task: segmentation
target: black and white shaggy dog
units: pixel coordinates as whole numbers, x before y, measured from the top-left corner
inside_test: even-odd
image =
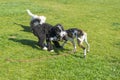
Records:
[[[30,25],[34,35],[37,36],[38,40],[38,44],[42,49],[47,50],[52,52],[53,50],[54,52],[53,47],[51,41],[54,43],[55,47],[60,48],[61,48],[61,47],[58,41],[60,36],[58,35],[60,34],[62,25],[58,24],[54,26],[51,25],[47,23],[40,24],[40,20],[38,19],[33,19],[30,23]],[[45,42],[46,40],[47,45],[46,47]]]
[[[87,40],[87,33],[82,30],[76,28],[72,28],[64,31],[61,31],[60,35],[61,39],[65,40],[66,41],[62,44],[62,48],[64,46],[67,41],[71,41],[74,47],[73,52],[76,52],[76,45],[74,39],[76,38],[77,39],[77,43],[79,47],[81,47],[84,51],[84,57],[85,57],[88,50],[89,53],[90,49],[90,46]],[[87,51],[86,52],[86,48],[83,46],[83,42],[85,42],[87,45]]]
[[[45,23],[46,19],[46,17],[44,16],[39,16],[35,14],[34,14],[28,9],[26,10],[29,16],[31,16],[31,21],[35,19],[39,19],[40,20],[40,24],[41,24]]]

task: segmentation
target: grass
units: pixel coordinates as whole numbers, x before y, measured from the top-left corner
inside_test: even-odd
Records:
[[[120,35],[119,37],[120,31],[120,1],[118,0],[73,0],[36,0],[1,0],[0,3],[0,80],[119,80],[120,78]],[[58,24],[56,23],[61,23],[64,27],[66,29],[73,27],[79,28],[82,29],[88,33],[88,40],[91,46],[91,50],[89,54],[88,53],[86,59],[83,58],[83,51],[77,47],[77,51],[76,54],[69,54],[69,51],[73,48],[71,43],[66,44],[65,49],[66,50],[61,50],[55,49],[55,53],[49,53],[51,52],[41,50],[36,44],[37,44],[37,39],[32,33],[30,30],[29,24],[30,18],[26,12],[26,9],[30,9],[33,13],[40,15],[45,15],[47,18],[47,22],[53,25]]]

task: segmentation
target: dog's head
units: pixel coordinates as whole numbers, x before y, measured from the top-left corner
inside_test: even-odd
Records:
[[[62,39],[66,34],[66,33],[62,25],[61,24],[57,24],[56,26],[55,24],[55,33],[58,39],[61,40],[62,40]]]

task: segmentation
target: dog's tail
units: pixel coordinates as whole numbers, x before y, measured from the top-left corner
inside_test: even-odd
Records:
[[[34,18],[38,15],[33,14],[29,9],[25,10],[27,11],[28,15],[32,17],[33,18]]]

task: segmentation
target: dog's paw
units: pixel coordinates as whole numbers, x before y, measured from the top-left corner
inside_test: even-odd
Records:
[[[48,50],[47,47],[44,47],[43,50]]]
[[[86,59],[86,55],[84,55],[83,58]]]
[[[54,52],[54,50],[50,50],[50,52]]]
[[[90,50],[87,50],[87,52],[90,52]]]
[[[70,52],[75,53],[76,53],[76,50],[73,50]]]

